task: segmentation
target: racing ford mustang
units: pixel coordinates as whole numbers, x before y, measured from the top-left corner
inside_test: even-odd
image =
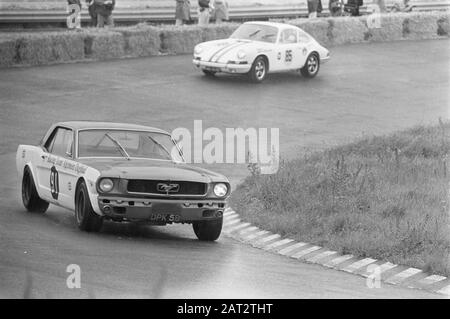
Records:
[[[315,77],[319,71],[320,64],[330,59],[330,52],[322,46],[311,36],[300,28],[288,24],[269,22],[245,22],[227,39],[217,40],[200,43],[194,49],[193,64],[200,69],[207,75],[214,75],[219,72],[238,74],[247,74],[253,82],[262,82],[268,73],[297,70],[304,76],[310,78]]]
[[[27,211],[42,213],[46,211],[50,203],[74,211],[78,227],[85,231],[100,231],[103,220],[122,221],[141,221],[156,225],[164,225],[174,223],[185,223],[192,224],[196,236],[201,240],[214,241],[220,236],[226,199],[230,192],[230,185],[226,177],[208,170],[190,166],[185,163],[182,152],[169,133],[159,129],[138,125],[82,121],[54,123],[37,146],[19,145],[16,157],[19,179],[22,183],[22,201]]]

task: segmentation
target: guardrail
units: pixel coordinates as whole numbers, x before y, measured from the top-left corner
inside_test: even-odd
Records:
[[[306,17],[308,12],[305,4],[297,6],[283,6],[239,7],[230,9],[230,20],[234,21],[281,18],[291,18]],[[22,10],[18,11],[10,10],[0,11],[0,24],[15,25],[42,24],[61,24],[65,23],[67,16],[67,12],[63,10],[44,10],[28,11]],[[138,9],[117,9],[114,13],[114,19],[117,23],[128,24],[132,24],[142,22],[152,22],[161,23],[174,21],[174,8],[166,8]],[[424,1],[422,2],[414,1],[410,3],[414,6],[413,11],[422,11],[445,10],[450,9],[450,1],[442,1],[434,2]],[[83,10],[81,16],[82,22],[88,22],[90,18],[86,10]],[[367,6],[363,6],[360,11],[362,14],[367,13]],[[192,9],[191,13],[194,20],[197,15],[197,11]],[[328,15],[328,11],[325,7],[321,15]]]

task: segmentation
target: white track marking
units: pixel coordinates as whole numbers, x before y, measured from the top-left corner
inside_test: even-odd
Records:
[[[441,289],[437,291],[438,293],[443,294],[449,296],[450,296],[450,285],[448,285],[446,286]]]
[[[224,216],[226,214],[230,214],[235,213],[235,211],[229,207],[228,207],[226,208],[225,208],[224,212]]]
[[[352,273],[363,267],[364,267],[377,261],[376,259],[368,258],[364,258],[364,259],[357,261],[343,268],[342,270],[346,272]]]
[[[249,241],[254,239],[260,236],[262,236],[269,233],[268,231],[263,230],[256,233],[252,234],[251,234],[245,237],[244,238],[245,241]]]
[[[321,249],[323,247],[317,246],[313,246],[306,249],[304,249],[291,256],[291,258],[299,259],[304,256],[317,250]]]
[[[323,258],[333,255],[337,254],[337,252],[335,251],[325,251],[323,252],[318,254],[307,259],[308,262],[316,263],[318,261]]]
[[[299,242],[282,249],[278,253],[282,255],[286,255],[295,250],[298,248],[302,247],[306,245],[307,245],[307,243]]]
[[[239,219],[239,215],[237,214],[233,214],[231,215],[230,215],[224,218],[224,221],[230,221],[235,219]]]
[[[331,260],[324,264],[324,266],[331,268],[333,268],[342,263],[354,257],[353,255],[345,255],[341,256]]]
[[[389,263],[391,262],[386,262],[386,263],[379,265],[378,274],[382,274],[382,273],[394,268],[398,266],[397,264]],[[366,271],[366,272],[362,274],[362,276],[367,277],[372,274],[370,273]]]
[[[224,227],[228,227],[232,225],[236,224],[240,222],[240,219],[233,219],[233,220],[225,222],[224,225]]]
[[[419,284],[426,285],[430,285],[444,280],[448,278],[443,276],[437,275],[431,275],[418,281]]]
[[[268,250],[276,248],[285,244],[289,243],[293,241],[292,239],[282,239],[284,240],[277,241],[268,245],[263,248],[264,250]]]
[[[414,275],[418,274],[422,272],[422,270],[415,268],[409,268],[397,274],[392,276],[385,281],[388,283],[393,284],[397,284],[401,282]]]
[[[253,244],[256,246],[260,246],[274,239],[282,237],[278,234],[273,234],[271,235],[258,240]]]
[[[231,233],[235,231],[249,226],[251,224],[249,223],[244,223],[237,225],[229,229],[225,230],[226,233]]]
[[[397,264],[389,263],[391,262],[387,262],[379,266],[380,268],[380,274],[394,268],[398,266]]]
[[[249,227],[242,230],[240,230],[238,234],[241,236],[243,236],[245,234],[259,229],[258,227],[254,226],[250,227]]]
[[[226,215],[224,213],[223,218],[225,220],[229,220],[234,218],[238,218],[239,216],[239,215],[235,213],[231,213]]]

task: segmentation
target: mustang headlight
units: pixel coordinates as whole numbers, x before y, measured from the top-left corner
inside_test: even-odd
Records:
[[[113,189],[114,185],[113,181],[111,179],[107,178],[104,178],[100,180],[99,185],[99,189],[103,192],[109,192]]]
[[[223,197],[227,194],[228,190],[228,188],[226,184],[222,183],[219,183],[215,185],[213,190],[215,195],[219,197]]]
[[[239,50],[237,53],[237,58],[240,59],[244,59],[246,57],[246,53],[242,50]]]
[[[203,52],[203,48],[199,45],[197,45],[194,49],[194,53],[195,55],[199,55]]]

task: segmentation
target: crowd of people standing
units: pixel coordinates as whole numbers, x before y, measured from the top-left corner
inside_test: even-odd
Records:
[[[91,20],[91,26],[100,27],[109,26],[113,26],[114,24],[112,12],[113,12],[115,5],[115,0],[85,0]],[[80,16],[82,5],[81,0],[68,0],[69,10],[73,5],[78,6],[78,9],[73,12],[76,16],[74,26],[77,30],[81,27],[80,20]]]
[[[198,0],[198,25],[203,26],[208,25],[211,19],[218,23],[229,20],[229,6],[227,0]],[[91,20],[91,26],[99,27],[110,26],[114,26],[113,11],[117,0],[85,0]],[[328,0],[328,7],[331,16],[340,16],[345,15],[360,16],[359,8],[363,5],[363,0]],[[175,11],[175,24],[180,25],[192,23],[191,10],[191,0],[176,0]],[[307,0],[308,18],[317,18],[318,13],[321,13],[323,9],[321,0]],[[70,8],[74,6],[79,6],[79,10],[75,10],[72,14],[76,15],[75,20],[75,28],[80,28],[80,12],[82,5],[80,0],[67,0]],[[395,4],[389,11],[394,12],[400,11],[405,12],[411,11],[413,7],[409,4],[409,0],[399,0],[403,2]],[[379,7],[381,13],[386,12],[385,0],[370,0]]]
[[[220,23],[229,19],[229,6],[227,0],[198,0],[198,24],[202,26],[208,24],[212,18],[216,23]],[[193,21],[190,14],[191,4],[190,0],[176,0],[176,8],[175,13],[176,25],[181,25]]]

